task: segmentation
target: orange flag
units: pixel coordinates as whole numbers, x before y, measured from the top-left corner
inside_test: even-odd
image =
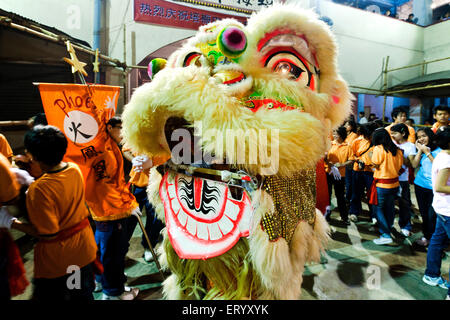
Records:
[[[116,143],[107,135],[106,124],[109,119],[114,116],[120,91],[120,87],[101,85],[55,84],[40,83],[39,88],[48,124],[58,127],[65,135],[68,141],[68,146],[64,161],[70,161],[76,163],[81,169],[85,182],[86,198],[94,219],[98,221],[115,220],[129,216],[131,210],[137,207],[137,202],[129,190],[124,177],[123,166],[123,158],[120,150]]]

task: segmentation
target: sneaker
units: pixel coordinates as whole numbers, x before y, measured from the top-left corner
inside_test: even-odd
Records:
[[[95,281],[95,285],[94,292],[101,292],[103,288],[102,289],[102,284],[99,282]]]
[[[417,243],[417,244],[421,246],[425,246],[424,247],[428,246],[429,242],[425,237],[423,237],[415,242]]]
[[[424,275],[422,279],[426,284],[433,286],[438,286],[444,289],[448,289],[449,283],[442,277],[432,277],[425,275]]]
[[[401,235],[402,233],[405,237],[409,237],[411,233],[409,230],[405,229],[401,229]]]
[[[134,300],[137,296],[139,292],[139,289],[137,288],[130,288],[129,287],[130,291],[125,290],[120,296],[111,296],[104,294],[103,293],[102,300]]]
[[[389,244],[393,242],[393,239],[390,237],[381,237],[377,239],[374,239],[373,242],[378,245],[380,245]]]
[[[359,221],[358,220],[357,216],[353,214],[352,213],[349,217],[350,221],[355,222]]]
[[[372,222],[371,223],[372,225],[376,225],[377,223],[377,219],[376,218],[372,218]]]
[[[154,258],[151,252],[151,251],[146,249],[144,253],[144,259],[146,262],[150,262],[154,260]]]
[[[446,300],[450,300],[450,295],[447,295]]]

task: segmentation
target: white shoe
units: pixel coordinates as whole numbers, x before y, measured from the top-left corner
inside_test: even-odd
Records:
[[[411,233],[409,230],[405,229],[401,229],[401,233],[406,237],[409,237]]]
[[[131,288],[127,287],[131,290],[123,292],[120,296],[109,296],[103,293],[102,300],[134,300],[137,296],[139,292],[139,288]]]
[[[377,223],[377,219],[376,218],[372,218],[372,225],[376,225]]]
[[[353,222],[357,222],[358,220],[357,216],[353,214],[352,213],[349,217],[349,219]]]
[[[378,245],[380,245],[389,244],[393,242],[392,238],[390,237],[381,237],[377,239],[374,239],[373,242]]]
[[[154,258],[151,252],[151,251],[146,249],[144,253],[144,259],[146,262],[150,262],[154,260]]]
[[[450,300],[450,295],[447,295],[446,300]]]
[[[103,288],[102,289],[102,284],[99,282],[95,281],[95,287],[94,292],[101,292]]]

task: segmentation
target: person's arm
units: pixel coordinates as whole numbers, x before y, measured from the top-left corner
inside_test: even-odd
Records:
[[[132,153],[129,151],[122,151],[123,156],[129,161],[131,162],[133,159],[134,158]]]
[[[26,223],[21,221],[17,219],[14,219],[11,225],[11,229],[15,229],[27,234],[33,237],[39,238],[39,235],[37,229],[30,223]]]
[[[446,184],[450,175],[450,168],[446,168],[439,170],[439,171],[436,177],[435,187],[435,191],[438,192],[443,193],[450,194],[450,186]]]
[[[415,145],[417,149],[417,153],[415,155],[411,155],[408,157],[413,168],[415,168],[419,167],[421,158],[423,151],[424,148],[422,148],[427,146],[424,146],[417,141],[416,141]]]

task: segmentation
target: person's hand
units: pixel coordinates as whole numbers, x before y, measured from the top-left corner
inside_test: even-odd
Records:
[[[147,169],[152,167],[153,164],[151,159],[144,155],[140,155],[142,156],[136,156],[136,157],[132,159],[132,164],[134,168],[133,170],[136,172],[141,172]]]
[[[17,220],[17,218],[11,216],[6,206],[4,206],[0,208],[0,228],[5,228],[10,229],[12,224],[14,220]]]
[[[137,217],[142,217],[142,212],[141,212],[139,207],[136,207],[131,213],[131,215],[133,215]]]
[[[29,185],[35,180],[27,171],[17,168],[11,168],[10,170],[15,173],[16,178],[20,185],[30,186]]]
[[[331,172],[335,180],[341,180],[341,175],[338,169],[334,166],[331,167]]]
[[[416,140],[416,145],[417,149],[421,151],[426,154],[430,153],[430,151],[431,149],[425,145],[420,143],[417,141]]]

